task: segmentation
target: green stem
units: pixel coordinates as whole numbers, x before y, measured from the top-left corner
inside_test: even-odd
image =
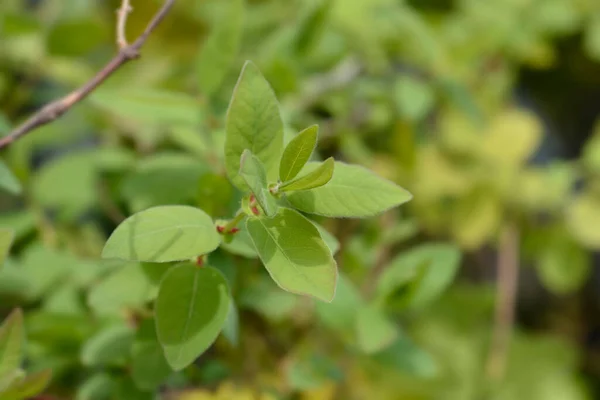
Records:
[[[239,210],[234,218],[225,225],[223,229],[223,233],[229,233],[235,229],[239,223],[243,220],[246,215],[242,210]]]

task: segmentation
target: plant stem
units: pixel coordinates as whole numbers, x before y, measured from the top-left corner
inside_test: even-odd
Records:
[[[133,60],[139,58],[141,49],[150,35],[164,19],[177,0],[165,0],[163,6],[154,16],[147,26],[143,33],[131,44],[121,48],[115,57],[107,63],[105,67],[86,83],[82,86],[63,97],[49,103],[31,116],[6,136],[0,138],[0,149],[5,148],[21,137],[39,127],[47,124],[55,120],[67,112],[76,104],[80,102],[88,96],[124,65]],[[118,24],[122,26],[124,32],[127,12],[120,11]],[[127,10],[126,1],[120,10]],[[117,41],[121,42],[125,38],[117,38]],[[122,28],[118,28],[119,33]]]
[[[122,4],[117,13],[117,34],[116,32],[117,39],[117,43],[120,49],[124,49],[129,45],[126,38],[126,32],[125,34],[128,14],[133,10],[130,4],[130,0],[122,0]]]
[[[514,318],[518,284],[519,262],[519,232],[513,223],[509,223],[504,229],[501,235],[498,254],[497,269],[498,267],[496,306],[491,345],[487,362],[486,374],[493,383],[501,381],[505,374],[511,336],[514,324]]]
[[[223,229],[223,233],[229,233],[233,231],[237,226],[244,218],[247,215],[241,210],[239,210],[234,218],[225,225]]]

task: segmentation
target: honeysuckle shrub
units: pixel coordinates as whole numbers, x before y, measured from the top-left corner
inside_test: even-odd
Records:
[[[576,400],[594,398],[596,350],[579,340],[595,325],[588,300],[593,297],[593,252],[600,247],[598,185],[599,129],[577,133],[588,137],[579,156],[566,158],[561,151],[572,141],[570,126],[584,126],[588,94],[598,90],[600,11],[595,1],[420,1],[373,0],[257,1],[181,0],[148,43],[139,62],[127,66],[64,117],[20,139],[1,153],[0,195],[0,314],[7,318],[0,333],[0,400],[27,386],[62,399],[245,398],[305,399],[470,398]],[[114,12],[119,2],[4,1],[0,5],[0,133],[5,133],[32,110],[88,80],[115,51]],[[499,236],[508,223],[520,231],[521,297],[504,380],[488,385],[484,366],[493,325],[495,256]],[[160,2],[134,2],[127,30],[140,31]],[[8,335],[20,329],[18,344],[3,352]],[[529,90],[534,74],[548,90]]]

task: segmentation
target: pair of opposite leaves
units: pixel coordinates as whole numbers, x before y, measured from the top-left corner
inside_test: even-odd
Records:
[[[327,160],[322,163],[308,163],[317,141],[317,127],[309,127],[283,148],[283,126],[275,96],[269,85],[252,63],[247,63],[237,84],[227,117],[225,156],[227,172],[234,185],[245,191],[251,190],[267,216],[248,215],[246,226],[258,254],[273,278],[283,289],[329,301],[333,300],[337,277],[336,265],[316,226],[296,210],[277,206],[275,199],[269,192],[268,179],[273,179],[273,166],[278,165],[280,181],[275,190],[284,192],[290,205],[300,211],[334,217],[369,217],[410,200],[412,196],[403,189],[361,167]],[[214,268],[199,268],[187,263],[170,269],[163,278],[156,303],[156,324],[158,337],[170,365],[175,369],[184,368],[213,342],[227,318],[231,301],[225,278]],[[103,251],[103,258],[117,258],[131,261],[164,262],[187,260],[212,252],[221,244],[221,237],[216,231],[211,217],[199,209],[187,206],[159,206],[137,213],[126,220],[113,232]]]

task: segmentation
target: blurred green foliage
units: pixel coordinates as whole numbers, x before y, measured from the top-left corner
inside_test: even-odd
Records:
[[[0,313],[7,315],[15,306],[25,309],[27,371],[53,370],[48,392],[58,399],[366,399],[489,399],[574,400],[598,398],[600,387],[600,354],[585,335],[599,324],[597,298],[586,294],[584,284],[597,292],[592,253],[600,248],[600,126],[573,134],[571,126],[582,127],[576,108],[600,94],[600,3],[595,0],[181,0],[143,49],[142,59],[123,68],[93,95],[62,118],[26,136],[3,152],[0,170],[0,255],[12,248],[0,272]],[[100,261],[100,253],[110,232],[129,214],[157,205],[190,204],[224,219],[236,212],[240,197],[227,181],[223,158],[225,112],[243,61],[253,59],[271,83],[281,103],[287,141],[307,125],[320,124],[319,160],[331,157],[363,165],[409,189],[415,197],[406,207],[367,221],[320,221],[341,245],[336,257],[341,273],[334,302],[326,305],[280,291],[259,266],[245,231],[210,258],[232,287],[235,306],[217,343],[190,368],[173,374],[166,368],[153,329],[151,304],[166,267],[149,264]],[[5,133],[36,108],[84,83],[116,53],[114,26],[118,1],[40,0],[3,0],[0,4],[0,132]],[[522,279],[518,325],[511,342],[506,377],[495,384],[488,382],[484,369],[490,341],[494,303],[493,277],[498,235],[509,224],[517,225],[521,238]],[[130,39],[141,31],[161,1],[136,1],[127,26]],[[546,77],[535,106],[523,92],[524,76]],[[567,150],[572,136],[590,136],[577,158]],[[558,137],[562,144],[557,152],[550,144]]]

